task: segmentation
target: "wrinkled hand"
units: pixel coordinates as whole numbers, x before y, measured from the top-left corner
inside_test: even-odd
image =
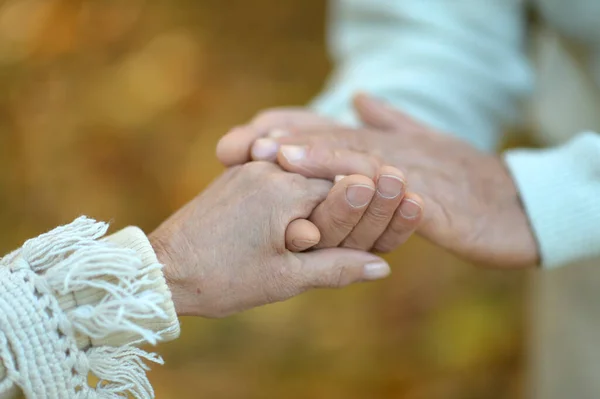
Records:
[[[407,181],[401,171],[394,167],[385,165],[377,168],[370,179],[358,175],[343,177],[350,173],[341,173],[337,176],[328,176],[329,179],[341,180],[339,189],[334,189],[324,202],[310,215],[310,221],[320,234],[320,240],[313,248],[343,247],[364,250],[374,250],[380,252],[389,252],[406,241],[416,229],[422,217],[422,201],[419,196],[407,190]],[[312,128],[326,131],[329,127],[341,127],[329,119],[302,108],[276,108],[259,113],[248,125],[233,128],[219,143],[216,156],[227,166],[242,164],[251,160],[276,161],[278,146],[277,142],[263,137],[275,138],[287,134],[288,129],[299,128]],[[314,229],[309,232],[307,226],[293,225],[288,230],[288,249],[298,251],[309,248],[311,244],[305,237],[315,238]],[[293,245],[292,241],[301,241],[306,244],[302,246]]]
[[[208,317],[220,317],[257,306],[287,299],[311,288],[326,287],[341,287],[351,283],[382,278],[390,274],[389,266],[381,259],[371,254],[347,249],[327,249],[297,254],[286,250],[286,228],[294,221],[307,218],[314,208],[326,198],[332,183],[317,179],[308,179],[296,174],[287,173],[272,163],[254,162],[242,166],[229,169],[207,189],[157,228],[149,237],[159,259],[165,266],[164,272],[172,292],[177,312],[181,315],[198,315]]]
[[[365,96],[358,96],[355,102],[356,109],[366,128],[354,129],[335,126],[323,127],[292,127],[270,139],[278,150],[277,159],[284,169],[313,177],[329,178],[339,174],[361,173],[367,176],[375,176],[381,164],[393,165],[403,170],[415,189],[424,198],[426,211],[418,232],[435,243],[471,261],[502,267],[520,267],[536,264],[539,260],[538,248],[514,183],[501,157],[481,152],[464,142],[426,127],[385,104]]]

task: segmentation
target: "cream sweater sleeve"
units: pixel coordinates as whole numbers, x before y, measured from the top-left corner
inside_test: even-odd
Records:
[[[479,148],[488,151],[496,149],[504,127],[518,121],[523,100],[528,96],[532,88],[530,67],[525,51],[525,20],[523,2],[519,0],[488,1],[478,0],[331,0],[329,42],[335,68],[326,88],[313,104],[319,112],[347,123],[356,123],[351,104],[352,95],[357,91],[364,91],[384,99],[427,124],[462,138]]]
[[[169,291],[159,263],[147,238],[139,228],[130,227],[104,239],[108,225],[81,216],[69,225],[59,227],[27,242],[20,249],[0,259],[0,398],[9,397],[20,389],[27,398],[117,398],[129,395],[136,398],[149,398],[155,396],[145,373],[148,368],[144,361],[162,363],[160,357],[138,348],[139,344],[159,342],[176,338],[179,333],[179,326]],[[88,385],[88,375],[95,376],[100,382],[95,388]]]
[[[563,146],[549,149],[523,149],[508,151],[505,155],[506,162],[514,177],[533,229],[538,241],[543,265],[549,269],[588,259],[600,259],[600,133],[588,132],[579,135]]]

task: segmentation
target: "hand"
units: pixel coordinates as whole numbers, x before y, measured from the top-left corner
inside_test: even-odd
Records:
[[[330,196],[310,215],[310,220],[320,233],[320,240],[314,248],[342,247],[383,252],[388,252],[399,246],[409,238],[418,226],[422,216],[423,202],[419,196],[407,190],[408,185],[402,172],[396,168],[382,165],[371,177],[375,177],[374,181],[361,176],[336,176],[342,187],[333,190]],[[232,129],[219,143],[217,150],[218,157],[227,166],[245,163],[251,160],[276,161],[278,146],[276,142],[265,137],[275,138],[285,134],[287,130],[296,127],[322,129],[340,126],[333,121],[302,108],[277,108],[259,113],[248,125]],[[315,231],[303,226],[289,226],[288,237],[305,236],[294,240],[306,243],[301,247],[292,244],[292,239],[288,240],[287,248],[294,251],[299,251],[309,248],[307,237],[315,238]],[[345,190],[352,186],[352,190]]]
[[[293,221],[307,218],[314,208],[325,199],[331,186],[329,182],[288,173],[271,163],[255,162],[230,169],[215,181],[210,187],[163,223],[149,237],[159,259],[165,266],[164,272],[172,292],[177,314],[221,317],[253,307],[290,298],[310,288],[327,287],[341,287],[351,283],[382,278],[389,274],[390,268],[382,259],[367,253],[346,249],[328,249],[296,254],[285,249],[286,228]]]
[[[355,108],[366,127],[361,129],[352,129],[332,126],[325,128],[290,128],[287,135],[271,138],[279,149],[278,160],[284,169],[313,177],[329,178],[339,174],[361,173],[373,177],[381,164],[393,165],[404,170],[418,192],[422,194],[427,211],[418,232],[435,243],[469,260],[501,267],[522,267],[539,263],[538,248],[515,185],[501,157],[481,152],[464,142],[426,127],[384,104],[364,96],[358,96],[355,102]]]

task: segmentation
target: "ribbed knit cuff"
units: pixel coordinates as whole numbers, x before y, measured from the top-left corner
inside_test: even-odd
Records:
[[[179,337],[180,331],[180,326],[172,299],[172,295],[163,273],[163,269],[150,271],[149,276],[150,280],[156,281],[151,288],[154,292],[160,293],[165,299],[160,306],[166,315],[166,319],[156,319],[140,320],[140,324],[143,328],[147,328],[158,333],[160,337],[161,342],[165,342],[173,340]],[[122,230],[107,237],[107,240],[112,242],[121,247],[129,248],[135,250],[142,260],[142,264],[146,267],[159,262],[153,248],[144,232],[140,229],[136,227],[131,226]]]
[[[148,279],[149,283],[143,289],[159,294],[164,299],[158,304],[166,317],[141,318],[133,320],[138,326],[158,334],[162,342],[174,340],[179,336],[180,331],[178,319],[171,298],[171,294],[161,269],[151,268],[142,277]],[[105,239],[120,248],[133,249],[141,261],[141,270],[157,264],[158,260],[154,251],[148,239],[142,230],[136,227],[130,226],[107,237]],[[140,342],[142,337],[130,330],[111,334],[100,338],[92,338],[82,335],[77,336],[78,347],[83,348],[107,345],[116,347],[122,345]],[[106,292],[100,289],[88,288],[83,290],[63,296],[59,295],[57,298],[63,311],[68,312],[79,306],[95,305],[105,296]],[[107,278],[107,281],[117,282],[115,278],[111,279]]]
[[[593,133],[583,133],[564,146],[543,150],[513,150],[505,153],[505,160],[513,176],[540,247],[542,266],[546,268],[554,268],[585,259],[600,257],[600,135]]]

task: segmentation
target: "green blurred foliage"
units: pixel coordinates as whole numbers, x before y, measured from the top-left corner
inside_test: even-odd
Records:
[[[232,0],[228,1],[206,0],[4,0],[0,6],[0,245],[5,252],[19,245],[25,239],[82,214],[113,221],[113,229],[134,223],[148,231],[208,184],[222,170],[214,156],[216,141],[232,126],[243,123],[262,108],[306,103],[320,89],[329,69],[324,46],[325,2],[317,0]],[[269,306],[223,320],[182,319],[183,334],[178,341],[158,347],[167,364],[150,373],[159,398],[257,398],[323,398],[486,399],[520,397],[523,374],[523,324],[524,275],[485,271],[464,264],[419,239],[415,239],[390,257],[395,272],[387,281],[335,291],[313,292],[286,303]]]

